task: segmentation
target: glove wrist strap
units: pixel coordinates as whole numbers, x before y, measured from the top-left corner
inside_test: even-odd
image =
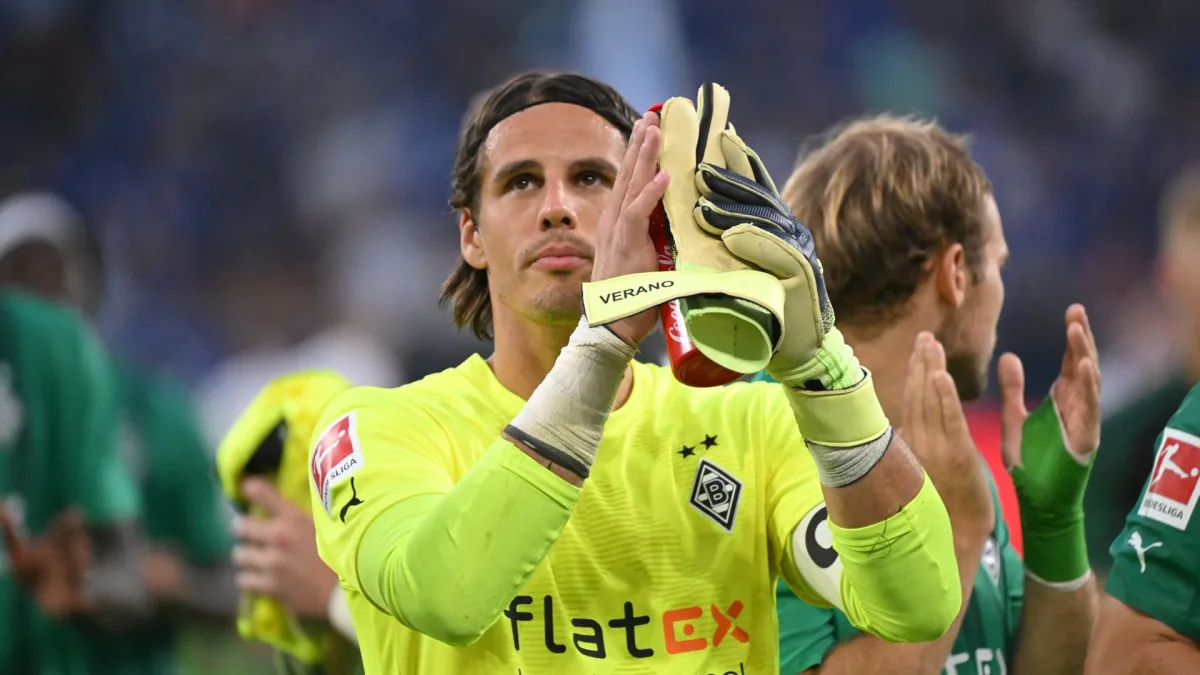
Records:
[[[826,335],[814,357],[799,367],[787,371],[769,372],[773,377],[787,386],[818,391],[848,390],[857,387],[865,378],[864,369],[838,329],[834,327]]]
[[[849,389],[818,392],[801,390],[784,385],[800,432],[808,442],[836,448],[848,448],[866,444],[884,435],[890,428],[890,424],[875,394],[870,373],[864,369],[865,377],[856,385]]]

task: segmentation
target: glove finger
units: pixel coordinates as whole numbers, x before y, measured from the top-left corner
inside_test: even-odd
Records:
[[[709,164],[702,164],[697,167],[695,182],[700,194],[711,199],[764,206],[785,212],[790,210],[772,193],[751,179],[726,169]]]
[[[728,117],[730,105],[730,95],[724,87],[711,82],[703,84],[698,92],[697,99],[698,136],[696,150],[696,164],[706,162],[725,167],[725,156],[722,145],[722,135],[728,124]]]
[[[757,153],[747,145],[738,135],[734,127],[731,123],[722,135],[722,147],[728,168],[744,176],[751,178],[760,185],[765,187],[773,194],[778,195],[779,191]]]
[[[722,240],[731,253],[738,258],[781,279],[791,279],[804,274],[804,268],[807,264],[804,258],[784,241],[770,231],[748,223],[744,223],[731,228],[722,235]]]
[[[815,247],[811,233],[801,225],[798,232],[791,229],[782,230],[774,226],[774,221],[768,226],[763,226],[761,221],[747,218],[743,223],[730,227],[721,236],[728,249],[739,259],[761,268],[782,279],[796,276],[795,269],[776,252],[765,250],[762,241],[768,241],[781,248],[792,258],[812,271],[813,288],[821,312],[823,327],[827,331],[832,327],[834,313],[823,276],[822,266],[816,256]],[[752,239],[746,235],[756,234],[752,230],[757,232],[757,236]]]
[[[659,151],[658,164],[661,171],[675,178],[668,183],[662,202],[668,228],[668,237],[683,233],[675,233],[676,221],[681,226],[686,224],[699,196],[694,180],[686,179],[695,173],[696,161],[695,156],[699,131],[699,119],[691,101],[685,98],[675,97],[663,104],[660,114],[661,146]],[[686,247],[690,240],[676,236],[681,245]]]
[[[774,209],[756,205],[751,205],[729,202],[717,202],[701,197],[698,201],[694,214],[697,224],[707,231],[719,236],[725,231],[741,224],[752,224],[781,238],[787,240],[790,223],[787,218]]]

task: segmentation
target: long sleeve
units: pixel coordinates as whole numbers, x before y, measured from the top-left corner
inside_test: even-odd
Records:
[[[500,616],[509,601],[538,566],[566,524],[580,492],[499,437],[472,468],[455,481],[449,434],[441,434],[435,421],[411,406],[405,411],[379,401],[387,392],[359,388],[335,400],[323,417],[313,449],[314,507],[321,556],[338,574],[344,586],[360,592],[378,608],[410,628],[452,645],[467,645],[478,639]]]

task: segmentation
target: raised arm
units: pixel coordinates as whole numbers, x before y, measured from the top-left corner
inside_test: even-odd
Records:
[[[873,635],[862,635],[837,646],[806,672],[811,675],[932,675],[941,673],[958,633],[968,602],[986,540],[994,526],[996,516],[994,503],[981,458],[971,437],[953,381],[946,369],[944,350],[930,334],[921,334],[911,357],[905,392],[907,407],[903,431],[943,497],[952,523],[962,606],[951,627],[937,640],[912,644],[895,644]],[[798,534],[794,544],[798,562],[805,559],[806,547]],[[812,567],[800,565],[801,571]]]
[[[1012,667],[1015,675],[1073,675],[1083,668],[1098,610],[1098,592],[1088,561],[1084,527],[1083,500],[1088,478],[1101,435],[1100,377],[1096,347],[1083,306],[1073,304],[1065,314],[1067,344],[1060,374],[1051,388],[1050,396],[1031,415],[1025,413],[1024,378],[1020,360],[1013,354],[1002,355],[998,367],[1002,395],[1003,452],[1016,488],[1024,534],[1026,575],[1025,594]]]
[[[777,277],[785,292],[783,332],[766,371],[783,385],[798,428],[816,465],[828,511],[833,540],[842,560],[841,597],[842,607],[854,625],[893,642],[923,642],[937,639],[948,629],[963,603],[950,522],[943,502],[905,442],[894,431],[875,394],[870,373],[863,368],[837,328],[810,231],[796,219],[778,193],[763,164],[729,126],[719,134],[726,169],[703,161],[695,169],[700,196],[696,212],[705,232],[721,232],[724,244],[734,256]]]
[[[445,458],[445,440],[434,433],[420,439],[420,429],[437,427],[434,419],[403,425],[395,408],[352,393],[335,401],[327,412],[313,451],[313,472],[320,511],[316,511],[319,548],[327,563],[381,609],[409,627],[450,644],[465,645],[477,640],[493,623],[543,559],[568,520],[599,447],[603,429],[636,346],[656,323],[652,310],[597,328],[582,321],[529,401],[478,462],[455,483]],[[666,176],[654,177],[660,137],[655,114],[637,124],[599,227],[592,278],[601,279],[655,269],[656,259],[648,238],[648,217],[665,190]]]

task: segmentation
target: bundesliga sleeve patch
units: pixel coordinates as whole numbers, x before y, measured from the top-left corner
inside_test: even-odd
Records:
[[[1186,530],[1200,493],[1200,438],[1168,427],[1157,452],[1151,477],[1138,509],[1138,515],[1170,526],[1180,530]]]
[[[356,432],[355,414],[353,411],[333,422],[321,435],[312,454],[310,467],[314,486],[321,498],[322,504],[327,514],[332,515],[332,488],[348,479],[364,465],[364,459]]]

